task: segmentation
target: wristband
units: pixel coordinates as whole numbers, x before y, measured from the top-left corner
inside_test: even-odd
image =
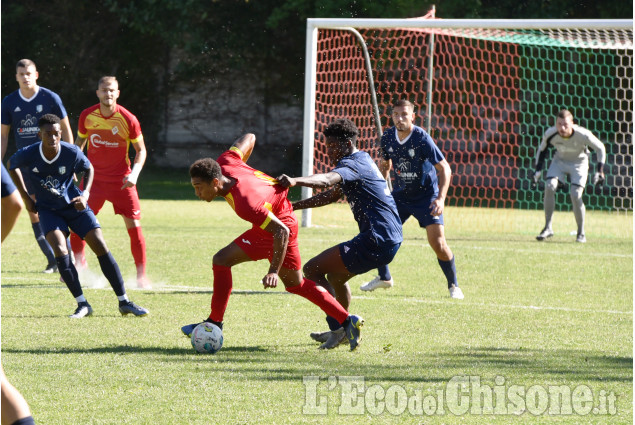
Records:
[[[81,196],[85,198],[87,201],[90,195],[90,192],[86,190],[84,190]]]
[[[128,182],[133,183],[131,184],[136,184],[138,178],[141,171],[142,167],[139,163],[135,163],[132,168],[131,172],[128,176]]]

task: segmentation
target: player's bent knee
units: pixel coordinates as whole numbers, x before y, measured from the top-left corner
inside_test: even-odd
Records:
[[[216,253],[213,257],[212,261],[213,265],[228,267],[234,266],[237,262],[235,257],[229,250],[222,249]]]

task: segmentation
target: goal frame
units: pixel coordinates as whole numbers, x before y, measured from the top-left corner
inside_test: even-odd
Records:
[[[318,33],[320,29],[338,29],[350,31],[361,28],[368,29],[438,29],[445,28],[464,29],[475,28],[524,30],[529,29],[590,29],[594,30],[605,29],[633,29],[633,20],[625,19],[600,19],[596,20],[580,19],[565,20],[559,19],[529,19],[525,20],[513,19],[369,19],[344,18],[307,18],[304,105],[302,175],[307,176],[313,174],[315,141],[314,136],[315,129]],[[311,209],[304,209],[302,213],[301,226],[306,227],[311,227]],[[302,187],[301,196],[304,200],[312,195],[312,189]],[[377,100],[373,100],[375,109]],[[375,117],[379,114],[375,110]]]

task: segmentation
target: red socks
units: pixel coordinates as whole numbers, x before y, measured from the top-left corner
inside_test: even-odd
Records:
[[[285,288],[288,292],[302,296],[318,306],[328,315],[336,319],[341,324],[347,319],[349,314],[329,292],[321,286],[317,286],[316,283],[304,277],[302,284],[292,287]]]
[[[341,324],[348,318],[349,314],[330,293],[323,288],[318,286],[312,281],[304,278],[303,282],[299,285],[290,288],[286,288],[287,292],[302,296],[318,306],[328,315],[334,318]],[[211,312],[209,319],[215,322],[222,322],[232,289],[233,284],[232,277],[231,268],[226,266],[212,265],[214,279],[213,288],[213,293],[211,301]]]
[[[71,248],[76,259],[79,257],[83,259],[85,254],[84,253],[85,246],[86,244],[84,240],[79,237],[76,233],[72,232],[70,234],[70,240]],[[85,266],[83,263],[81,266]]]
[[[209,319],[215,322],[222,322],[232,289],[233,284],[232,277],[231,268],[229,267],[218,265],[212,265],[214,281],[213,282],[213,292],[211,302],[211,312]]]
[[[146,245],[144,237],[142,231],[141,226],[128,229],[130,240],[131,251],[138,273],[142,272],[145,277],[146,255]]]

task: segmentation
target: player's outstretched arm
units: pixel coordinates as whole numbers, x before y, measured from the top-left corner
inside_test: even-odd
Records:
[[[342,198],[343,194],[341,188],[338,184],[337,186],[329,190],[320,193],[312,197],[302,200],[293,203],[293,210],[299,210],[309,208],[315,208],[330,204],[335,202]]]
[[[278,177],[277,178],[279,184],[285,187],[302,186],[317,189],[329,188],[342,181],[342,177],[336,172],[330,172],[323,174],[315,174],[310,176],[293,178],[284,174]]]
[[[242,152],[243,156],[242,161],[246,163],[252,152],[255,145],[256,138],[254,134],[250,133],[247,133],[234,142],[235,143],[231,146],[237,148]]]

